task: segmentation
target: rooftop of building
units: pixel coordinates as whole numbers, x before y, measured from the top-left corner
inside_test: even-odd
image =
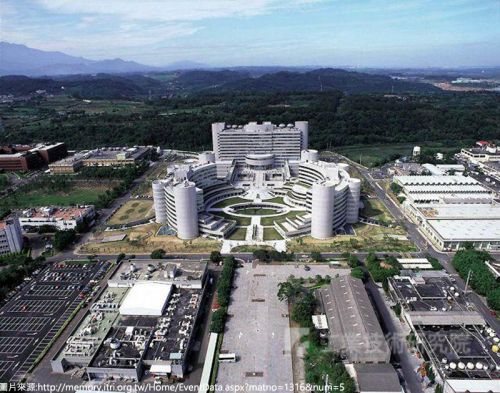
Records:
[[[467,219],[458,219],[450,220],[434,219],[428,221],[428,225],[432,227],[444,240],[449,241],[487,241],[485,240],[498,241],[500,238],[500,220],[496,218],[486,219],[471,218]]]
[[[468,219],[472,219],[476,220],[481,219],[500,219],[500,204],[494,203],[492,204],[428,204],[418,206],[418,210],[428,219],[461,219],[459,218]]]
[[[397,393],[401,392],[401,387],[398,376],[394,368],[391,364],[355,364],[354,368],[356,375],[356,380],[359,387],[360,391],[364,392],[365,391],[385,393]]]
[[[69,220],[74,219],[78,217],[83,216],[94,209],[94,206],[90,205],[83,205],[85,206],[65,207],[49,207],[31,208],[23,211],[20,215],[21,218],[29,218],[33,219],[38,218],[50,218],[60,220]]]
[[[164,259],[160,260],[156,259],[146,260],[142,259],[122,263],[110,279],[111,282],[116,281],[129,281],[133,282],[142,281],[153,281],[157,280],[164,281],[172,281],[173,283],[183,281],[197,281],[202,279],[207,269],[207,261],[201,261],[172,260]]]
[[[232,124],[234,125],[224,123],[224,128],[221,130],[224,132],[233,131],[254,133],[255,132],[267,132],[271,131],[276,132],[282,131],[299,130],[294,123],[290,123],[286,124],[282,123],[277,125],[270,122],[256,123],[258,122],[250,122],[243,125]]]
[[[436,175],[427,176],[423,175],[409,175],[405,176],[396,176],[393,178],[403,185],[457,185],[476,184],[480,184],[478,181],[471,177],[459,175],[442,176]]]
[[[427,272],[411,273],[407,276],[397,276],[390,279],[391,285],[398,297],[409,311],[463,311],[467,310],[467,303],[462,293],[445,273],[437,271]]]
[[[134,159],[144,154],[149,148],[144,146],[136,146],[131,148],[125,147],[106,147],[100,148],[86,152],[86,157],[83,158],[91,160],[94,159],[107,160],[105,159],[113,160],[117,158],[117,154],[123,153],[127,154],[129,159]]]
[[[496,336],[491,334],[487,327],[469,326],[461,326],[460,325],[443,327],[429,326],[421,326],[417,327],[417,332],[434,364],[446,378],[456,378],[472,380],[498,380],[500,377],[500,358],[493,350]]]
[[[330,285],[317,291],[317,295],[322,305],[323,310],[327,317],[329,328],[330,345],[337,351],[342,348],[350,362],[388,362],[390,355],[390,351],[379,323],[362,281],[353,277],[348,276],[333,279]]]

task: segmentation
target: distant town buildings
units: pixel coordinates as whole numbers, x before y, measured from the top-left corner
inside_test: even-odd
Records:
[[[20,252],[23,248],[23,240],[21,228],[18,218],[13,215],[0,220],[0,255],[3,255]]]

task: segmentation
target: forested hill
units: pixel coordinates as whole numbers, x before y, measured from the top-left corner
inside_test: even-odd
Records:
[[[39,89],[51,94],[64,94],[93,99],[157,97],[166,96],[170,97],[206,93],[214,93],[237,92],[241,93],[256,92],[322,92],[338,90],[348,94],[363,93],[426,93],[439,92],[439,89],[429,84],[394,79],[388,76],[355,72],[338,69],[319,69],[306,72],[298,72],[284,71],[264,74],[258,77],[252,77],[250,73],[244,70],[238,71],[223,70],[215,71],[182,71],[161,73],[112,75],[108,74],[66,76],[60,77],[31,78],[24,76],[8,76],[0,77],[0,95],[9,95],[20,96],[33,94]]]
[[[30,143],[34,141],[65,141],[71,149],[112,146],[152,144],[174,149],[199,150],[211,149],[211,123],[221,121],[231,124],[243,124],[250,121],[270,121],[274,123],[290,123],[297,120],[308,120],[310,124],[310,147],[321,149],[352,145],[385,144],[434,141],[446,143],[466,140],[500,140],[500,95],[493,93],[456,93],[421,95],[346,94],[336,91],[323,92],[281,93],[224,93],[204,95],[196,95],[158,100],[93,100],[89,102],[69,97],[37,98],[28,101],[0,104],[0,114],[4,129],[0,134],[0,143]]]

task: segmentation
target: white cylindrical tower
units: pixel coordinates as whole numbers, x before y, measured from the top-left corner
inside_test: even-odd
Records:
[[[309,149],[309,161],[312,162],[317,162],[319,158],[319,154],[317,150]]]
[[[308,148],[308,122],[306,121],[296,121],[295,123],[295,127],[300,130],[302,135],[301,148],[302,149],[304,150]]]
[[[312,187],[311,222],[311,237],[319,239],[325,239],[331,237],[333,234],[333,221],[334,199],[334,185],[329,182],[322,182],[320,183],[313,183]]]
[[[167,221],[167,212],[165,192],[165,183],[160,180],[156,180],[152,182],[153,197],[154,201],[155,217],[155,221],[160,224],[165,224]]]
[[[348,193],[347,206],[346,221],[348,224],[352,224],[358,222],[359,216],[359,209],[361,186],[361,180],[356,178],[350,178],[349,181],[349,189]]]
[[[198,160],[199,164],[203,164],[214,163],[215,161],[215,155],[213,152],[205,151],[207,152],[203,152],[198,155]]]
[[[199,234],[198,227],[198,216],[196,190],[195,183],[187,181],[178,184],[174,187],[173,191],[175,202],[175,207],[177,222],[177,236],[181,239],[187,240],[196,238]]]

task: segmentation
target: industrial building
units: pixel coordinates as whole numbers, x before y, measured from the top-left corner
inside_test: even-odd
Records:
[[[60,142],[60,143],[49,144],[25,145],[15,145],[0,147],[0,169],[7,171],[25,171],[34,170],[67,156],[67,149],[65,143]]]
[[[421,203],[489,203],[493,200],[493,196],[492,192],[484,187],[475,178],[459,175],[435,175],[427,176],[394,176],[393,181],[402,187],[402,194],[408,202],[420,204]]]
[[[386,363],[390,361],[391,352],[363,284],[362,280],[349,276],[334,278],[329,286],[317,290],[316,294],[327,321],[329,344],[332,350],[338,353],[350,363]]]
[[[84,369],[90,380],[103,380],[118,379],[128,381],[140,381],[146,369],[151,376],[164,376],[172,381],[184,379],[187,368],[187,359],[192,343],[204,296],[208,274],[206,262],[171,260],[140,260],[132,262],[122,262],[108,281],[108,286],[96,302],[92,304],[81,323],[77,326],[63,346],[51,361],[53,371],[60,373],[76,368]]]
[[[83,151],[76,153],[72,156],[66,158],[55,162],[49,165],[49,169],[51,173],[75,173],[85,166],[90,167],[99,166],[117,166],[134,165],[143,160],[149,155],[151,148],[144,146],[136,146],[131,148],[123,147],[105,147],[87,151]]]
[[[500,339],[498,333],[488,326],[482,317],[467,300],[461,290],[454,284],[446,273],[437,271],[416,273],[407,271],[389,279],[389,290],[392,297],[401,307],[401,315],[408,324],[416,338],[417,347],[424,355],[424,359],[431,362],[433,370],[442,379],[445,393],[464,393],[469,391],[484,393],[498,391],[500,374],[500,359],[498,355]],[[425,379],[426,373],[423,367],[418,370]]]
[[[413,204],[404,202],[403,207],[406,215],[414,222],[418,224],[421,230],[437,249],[445,251],[452,251],[460,249],[467,243],[473,244],[476,249],[495,251],[500,249],[500,204],[496,203],[484,204],[441,204],[437,203],[425,204]]]
[[[452,251],[460,249],[467,243],[472,243],[477,249],[492,250],[498,250],[500,246],[500,205],[495,202],[493,192],[487,189],[474,178],[460,175],[432,175],[430,176],[394,176],[394,182],[402,187],[401,195],[405,198],[402,204],[402,209],[407,217],[418,225],[431,243],[438,249],[444,251]]]
[[[462,149],[460,154],[464,158],[475,164],[490,162],[500,162],[500,148],[489,142],[485,141],[480,141],[476,143],[476,147]]]
[[[8,217],[7,217],[0,221],[0,255],[4,255],[8,254],[15,253],[22,251],[23,245],[23,238],[20,224],[18,218],[13,215]]]
[[[54,227],[59,230],[75,229],[77,225],[85,221],[90,224],[93,220],[96,214],[95,209],[93,205],[82,205],[84,206],[64,207],[51,207],[31,208],[22,211],[19,216],[19,220],[21,227],[25,230],[46,226]]]
[[[242,126],[227,126],[223,123],[214,123],[212,129],[214,152],[201,153],[196,164],[175,167],[166,179],[152,182],[156,222],[168,225],[175,230],[180,239],[193,239],[200,235],[222,238],[228,237],[236,227],[236,222],[226,216],[222,217],[210,211],[211,206],[221,200],[236,196],[246,199],[248,203],[243,202],[229,211],[229,215],[239,209],[249,208],[300,209],[304,214],[274,225],[276,231],[286,238],[308,234],[321,239],[332,237],[337,229],[358,221],[359,203],[361,183],[359,179],[351,178],[347,171],[348,165],[322,162],[316,150],[307,150],[308,130],[307,122],[276,126],[267,122],[262,124],[252,123]],[[278,204],[269,200],[282,196],[284,204]]]

